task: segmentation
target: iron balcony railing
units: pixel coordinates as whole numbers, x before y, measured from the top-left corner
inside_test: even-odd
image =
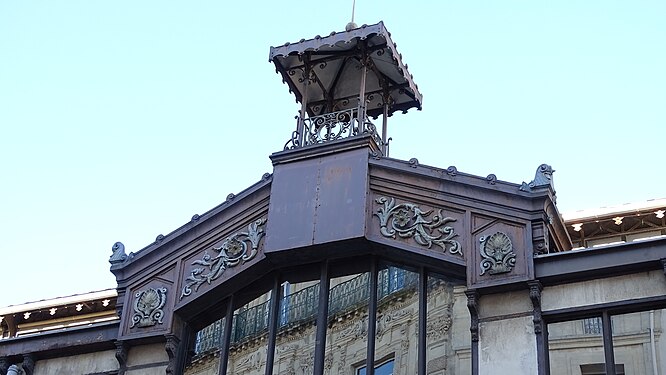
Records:
[[[362,111],[362,116],[358,116],[359,111],[357,107],[344,110],[303,118],[297,117],[297,130],[292,134],[292,138],[286,143],[284,149],[293,149],[305,146],[319,144],[342,139],[366,134],[370,134],[378,145],[382,145],[382,139],[378,133],[375,125],[371,122],[369,117]]]
[[[279,322],[281,330],[316,320],[317,315],[319,288],[319,283],[281,298]],[[342,314],[367,305],[369,298],[369,274],[365,273],[332,287],[329,294],[329,318]],[[234,345],[267,332],[270,300],[253,307],[240,310],[233,318],[231,340]],[[418,274],[391,267],[378,272],[378,297],[380,301],[397,293],[415,289],[418,281]],[[220,348],[223,335],[223,320],[218,320],[197,333],[194,349],[196,356]]]

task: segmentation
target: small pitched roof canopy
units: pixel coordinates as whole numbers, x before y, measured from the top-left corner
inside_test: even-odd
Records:
[[[270,48],[269,60],[275,64],[276,69],[295,95],[298,102],[302,102],[305,91],[305,71],[310,68],[310,84],[307,91],[306,103],[308,115],[313,116],[357,107],[363,73],[362,62],[365,55],[368,72],[366,77],[365,92],[367,103],[367,115],[375,118],[383,113],[384,97],[388,98],[388,114],[413,108],[421,109],[422,96],[403,62],[383,22],[372,25],[365,25],[352,30],[338,33],[334,32],[325,37],[317,36],[312,39]]]

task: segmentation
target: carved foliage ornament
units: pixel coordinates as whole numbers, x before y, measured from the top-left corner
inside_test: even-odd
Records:
[[[511,271],[515,265],[516,259],[516,255],[513,251],[512,243],[509,237],[500,231],[490,236],[480,238],[481,245],[480,248],[480,252],[482,259],[480,265],[481,271],[480,275],[484,275],[487,270],[490,275],[497,274],[506,273]]]
[[[139,327],[149,327],[158,324],[162,324],[164,315],[163,307],[166,302],[166,298],[167,288],[150,288],[146,290],[138,291],[135,295],[135,299],[133,307],[134,311],[130,328]]]
[[[206,251],[201,259],[193,261],[192,266],[203,266],[194,268],[185,280],[185,284],[180,295],[181,299],[197,291],[201,285],[205,283],[209,284],[221,276],[227,268],[242,264],[254,258],[257,253],[260,240],[266,234],[261,226],[265,224],[266,219],[260,219],[248,225],[248,230],[245,232],[239,232],[229,237],[218,247],[211,248],[219,254],[213,257]]]
[[[412,238],[420,245],[431,248],[433,244],[440,246],[445,251],[463,257],[462,249],[459,242],[453,239],[459,235],[454,232],[454,228],[445,225],[456,220],[456,219],[444,216],[441,209],[437,209],[437,214],[429,218],[434,210],[424,211],[416,204],[408,203],[395,204],[395,198],[388,198],[383,197],[376,198],[375,202],[382,205],[374,215],[378,217],[380,221],[381,233],[384,237],[396,238],[396,234],[402,238]]]

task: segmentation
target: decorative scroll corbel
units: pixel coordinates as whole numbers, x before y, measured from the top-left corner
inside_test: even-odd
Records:
[[[129,349],[127,345],[124,341],[116,341],[115,344],[116,348],[115,355],[117,361],[119,365],[118,375],[124,375],[126,370],[127,365],[128,349]]]
[[[471,374],[478,375],[479,357],[479,320],[478,313],[479,295],[477,290],[471,289],[473,290],[466,290],[465,293],[467,297],[467,306],[470,313],[471,321],[470,325],[471,343]]]
[[[26,354],[24,355],[23,356],[23,360],[21,364],[21,366],[25,375],[33,375],[36,360],[33,354]]]
[[[479,293],[475,290],[468,290],[464,293],[467,297],[467,306],[470,313],[471,321],[470,327],[471,337],[472,342],[479,342],[479,328],[478,305]]]
[[[511,271],[515,265],[516,259],[516,255],[513,251],[511,240],[505,233],[498,232],[490,236],[480,238],[480,254],[482,258],[480,265],[481,272],[480,275],[484,275],[488,270],[491,275],[496,274],[507,273]]]
[[[139,327],[149,327],[158,324],[162,324],[164,316],[163,306],[165,305],[166,301],[167,288],[150,288],[146,290],[140,291],[135,294],[135,300],[133,305],[134,313],[132,317],[132,323],[130,328]]]
[[[6,375],[10,365],[9,361],[7,357],[0,357],[0,375]]]
[[[533,316],[534,332],[536,337],[537,349],[537,355],[540,360],[538,362],[538,375],[544,375],[548,373],[547,362],[542,359],[547,357],[546,339],[544,333],[544,323],[542,317],[542,295],[543,285],[537,280],[527,281],[529,289],[529,296],[533,306]]]
[[[433,244],[440,246],[443,250],[455,255],[463,256],[462,250],[459,242],[453,239],[459,235],[454,232],[453,227],[445,225],[449,223],[457,221],[457,219],[450,217],[445,217],[441,209],[437,210],[437,214],[429,218],[434,210],[424,211],[414,203],[406,203],[396,204],[395,199],[382,196],[375,199],[375,202],[382,205],[374,215],[378,217],[380,221],[380,231],[383,236],[391,238],[396,238],[396,234],[402,238],[412,238],[420,245],[431,248]]]
[[[176,373],[178,353],[179,348],[180,344],[180,339],[175,335],[171,334],[167,334],[166,336],[165,350],[169,358],[168,363],[166,370],[166,374],[172,375]]]
[[[260,240],[265,234],[262,226],[266,223],[266,219],[262,218],[255,221],[248,225],[248,230],[245,232],[239,232],[229,237],[218,247],[214,247],[211,249],[219,253],[214,257],[205,252],[202,259],[193,261],[192,266],[204,266],[192,269],[191,273],[186,279],[180,295],[180,299],[190,295],[198,290],[200,286],[205,283],[209,284],[221,276],[227,268],[242,264],[254,258],[257,254]]]
[[[541,305],[541,292],[543,288],[541,283],[537,279],[532,281],[528,281],[527,283],[529,287],[529,296],[533,306],[533,316],[534,330],[535,334],[541,334],[543,330],[543,325]]]

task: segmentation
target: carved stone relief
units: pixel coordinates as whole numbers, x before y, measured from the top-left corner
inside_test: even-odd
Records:
[[[402,238],[413,238],[415,242],[430,249],[434,243],[439,246],[446,252],[463,257],[463,255],[460,243],[454,239],[458,235],[451,226],[446,226],[446,224],[457,221],[457,219],[444,216],[442,210],[438,209],[436,214],[430,217],[434,210],[425,211],[415,204],[411,203],[406,203],[396,204],[395,199],[382,196],[375,199],[376,203],[382,205],[374,215],[378,217],[380,221],[380,231],[383,236],[390,238],[396,238],[396,234]]]
[[[247,231],[237,233],[227,238],[220,246],[211,249],[219,254],[213,257],[206,251],[201,259],[193,261],[192,266],[203,266],[194,268],[185,280],[185,284],[180,295],[180,299],[190,295],[194,292],[198,291],[199,287],[205,283],[209,284],[221,276],[227,268],[242,264],[254,258],[257,253],[260,240],[265,234],[262,226],[266,223],[266,219],[260,219],[248,225]]]
[[[150,288],[146,290],[139,291],[135,294],[135,298],[133,306],[134,312],[132,316],[132,322],[130,328],[139,327],[149,327],[158,324],[162,324],[164,315],[163,307],[166,302],[167,289],[162,287],[163,288]]]
[[[516,259],[516,255],[513,251],[512,243],[510,239],[505,233],[498,232],[494,234],[486,237],[480,237],[481,246],[480,247],[480,252],[482,259],[480,263],[481,272],[480,275],[484,275],[488,271],[489,275],[507,273],[511,271],[515,265]]]
[[[426,337],[432,340],[438,340],[445,336],[451,327],[452,321],[450,314],[451,313],[447,311],[445,315],[440,315],[433,319],[429,319],[426,326]]]

